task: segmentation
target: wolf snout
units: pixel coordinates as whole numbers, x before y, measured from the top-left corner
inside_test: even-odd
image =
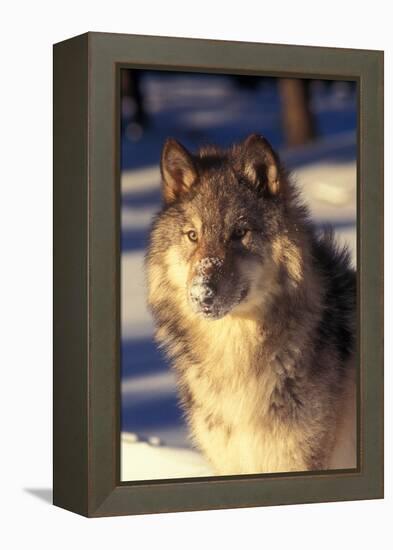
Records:
[[[195,283],[191,285],[190,293],[190,297],[193,303],[198,306],[203,308],[207,308],[213,304],[216,294],[216,288],[211,284],[205,284]]]

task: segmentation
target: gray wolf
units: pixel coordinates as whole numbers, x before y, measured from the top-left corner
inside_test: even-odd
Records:
[[[267,140],[254,134],[225,151],[211,145],[192,155],[177,141],[168,138],[163,148],[161,162],[163,207],[153,222],[146,259],[149,305],[155,321],[157,342],[165,349],[176,372],[180,398],[194,443],[205,455],[218,475],[319,470],[356,467],[356,412],[354,359],[356,339],[356,279],[347,250],[337,246],[331,231],[318,232],[294,183]]]

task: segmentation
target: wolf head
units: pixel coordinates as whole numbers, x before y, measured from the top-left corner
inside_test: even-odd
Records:
[[[177,141],[168,138],[163,148],[161,161],[162,189],[164,207],[153,225],[148,260],[151,272],[150,283],[164,291],[166,287],[176,288],[177,297],[192,314],[208,319],[219,319],[230,312],[242,314],[254,308],[258,308],[274,290],[273,278],[276,285],[279,266],[278,257],[287,233],[288,215],[284,215],[290,198],[290,189],[276,154],[266,139],[254,133],[243,142],[227,150],[210,147],[201,149],[197,155],[192,155]]]

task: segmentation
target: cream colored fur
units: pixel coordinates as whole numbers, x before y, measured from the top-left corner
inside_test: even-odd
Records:
[[[205,362],[201,367],[208,373],[208,377],[198,376],[198,369],[184,368],[182,381],[190,388],[198,406],[203,407],[203,414],[192,413],[189,418],[193,439],[206,455],[219,474],[232,474],[301,471],[307,470],[301,449],[306,436],[313,437],[315,431],[320,428],[319,407],[315,404],[316,417],[314,426],[312,421],[306,426],[297,426],[272,419],[267,407],[277,380],[277,371],[293,367],[290,363],[300,352],[296,342],[288,342],[286,348],[289,353],[278,361],[277,353],[273,352],[262,357],[260,369],[252,368],[258,348],[263,350],[264,334],[260,327],[260,321],[265,304],[260,302],[261,273],[256,266],[247,266],[248,271],[253,273],[253,280],[249,299],[223,318],[212,322],[200,319],[190,312],[186,298],[186,287],[189,267],[183,262],[175,247],[171,247],[166,254],[166,265],[161,267],[155,266],[150,275],[150,300],[166,291],[161,286],[162,270],[167,270],[169,279],[178,289],[177,302],[184,321],[193,337],[192,345],[196,348],[203,347]],[[339,419],[333,414],[328,418],[329,426],[326,436],[326,460],[322,468],[350,468],[356,466],[356,451],[354,404],[354,383],[351,377],[345,394],[342,398]],[[270,263],[263,271],[263,286],[271,289],[270,297],[277,291],[275,284],[277,263]],[[302,275],[300,262],[293,251],[288,251],[292,254],[293,278],[295,283]],[[285,260],[285,242],[275,243],[276,259]],[[206,429],[206,419],[210,414],[212,419],[212,429]],[[160,328],[157,335],[159,340],[165,340],[165,335]],[[222,425],[230,425],[230,434]],[[177,351],[172,345],[172,353]],[[267,293],[265,301],[270,299]]]

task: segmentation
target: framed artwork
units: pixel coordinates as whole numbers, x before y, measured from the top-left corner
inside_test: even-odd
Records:
[[[54,45],[54,504],[90,517],[114,515],[383,498],[383,52],[371,51],[97,33],[88,33]]]

